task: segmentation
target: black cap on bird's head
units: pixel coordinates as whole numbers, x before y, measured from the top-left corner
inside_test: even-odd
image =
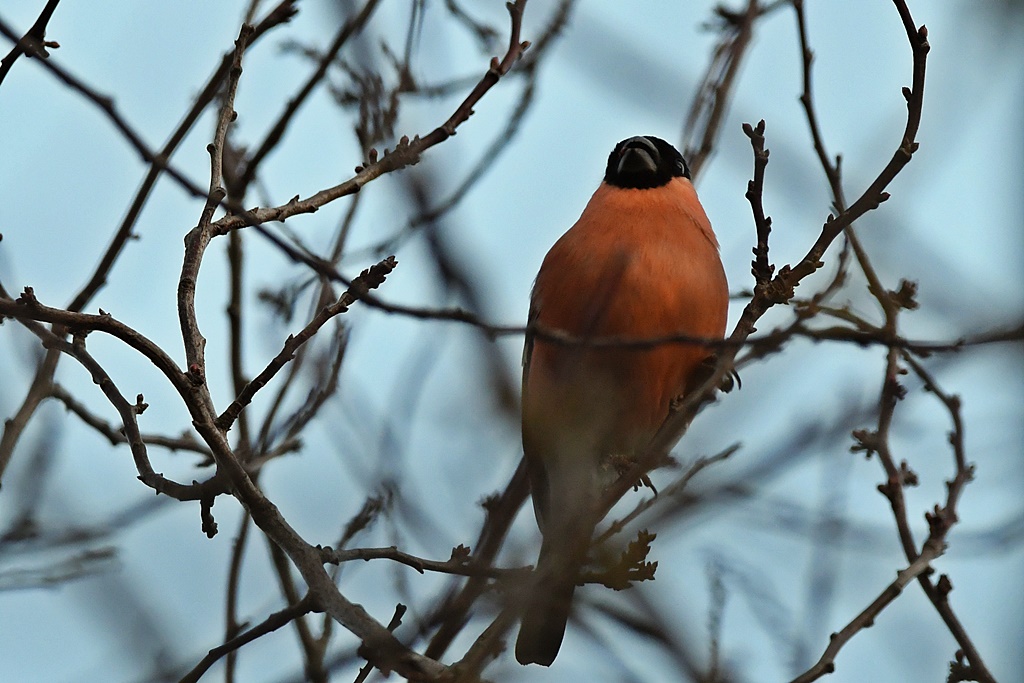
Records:
[[[689,169],[681,153],[669,143],[662,139],[652,136],[636,136],[619,142],[610,154],[604,179],[606,183],[619,188],[648,189],[664,186],[674,177],[690,177]]]

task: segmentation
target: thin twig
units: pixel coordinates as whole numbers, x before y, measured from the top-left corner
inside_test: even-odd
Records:
[[[171,165],[166,158],[152,151],[143,140],[141,136],[118,111],[112,98],[99,93],[51,59],[46,59],[39,62],[62,82],[101,109],[111,122],[145,162],[156,166],[163,170],[193,197],[205,197],[206,193],[202,191],[198,185]],[[0,21],[0,32],[15,42],[19,39],[6,24]]]
[[[755,288],[764,288],[768,286],[776,268],[768,261],[769,253],[768,241],[771,230],[771,218],[766,216],[763,205],[763,193],[765,170],[768,164],[770,151],[765,147],[765,123],[762,119],[755,127],[744,123],[743,130],[751,142],[754,162],[753,178],[749,181],[745,196],[750,204],[754,219],[757,242],[753,251],[755,258],[752,264],[752,273],[755,279]]]
[[[238,532],[232,545],[231,558],[229,564],[225,603],[225,642],[229,642],[238,636],[244,625],[239,623],[237,619],[242,567],[245,553],[252,528],[251,519],[247,512],[240,516]],[[225,663],[225,683],[233,683],[234,679],[236,662],[236,650],[231,650],[227,655]]]
[[[950,413],[955,427],[950,437],[956,461],[956,475],[947,484],[948,491],[945,507],[935,506],[933,513],[926,513],[930,529],[922,554],[930,548],[944,548],[946,534],[957,521],[956,504],[963,487],[973,476],[973,467],[967,464],[964,452],[958,399],[944,393],[908,349],[888,348],[877,423],[874,431],[858,430],[853,433],[857,443],[854,449],[876,454],[886,473],[886,481],[878,487],[890,503],[901,545],[908,561],[914,563],[920,558],[909,522],[903,487],[916,483],[916,476],[904,460],[898,466],[889,444],[889,434],[897,404],[907,392],[898,379],[906,372],[899,362],[901,358],[922,378],[927,389],[937,395]],[[848,242],[867,281],[869,291],[878,303],[884,315],[884,323],[878,328],[846,310],[829,313],[855,325],[860,332],[894,339],[898,333],[898,319],[902,310],[917,306],[913,299],[915,288],[912,283],[903,283],[899,291],[891,292],[885,289],[851,223],[846,228]],[[799,32],[803,70],[803,91],[801,98],[817,155],[833,194],[833,203],[838,211],[846,212],[840,169],[841,159],[837,156],[833,163],[826,151],[813,101],[811,72],[813,54],[809,46],[807,26],[802,0],[792,0]],[[901,146],[890,165],[907,162],[918,146],[914,140],[921,116],[926,58],[928,48],[926,28],[915,26],[905,1],[894,0],[910,41],[914,57],[913,86],[902,90],[908,104],[908,120]],[[948,603],[947,596],[952,584],[946,576],[935,586],[928,573],[920,573],[918,581],[961,647],[960,653],[968,663],[953,662],[973,678],[982,681],[993,680],[978,652]],[[831,672],[834,641],[816,667],[826,663]]]
[[[46,4],[35,22],[20,40],[15,39],[4,24],[3,32],[15,41],[15,45],[6,56],[0,59],[0,84],[2,84],[9,71],[20,56],[25,55],[43,60],[48,58],[47,48],[60,48],[59,44],[52,41],[45,41],[46,28],[60,0],[47,0]]]
[[[502,59],[493,58],[490,67],[474,88],[446,121],[425,136],[412,138],[403,137],[395,148],[377,159],[374,154],[365,165],[359,167],[354,177],[336,186],[322,190],[304,199],[297,196],[287,203],[276,207],[256,209],[242,214],[226,216],[212,225],[214,236],[251,225],[259,227],[268,222],[281,221],[296,215],[313,212],[338,198],[356,193],[366,184],[383,175],[416,163],[426,150],[450,138],[461,124],[468,120],[479,101],[511,68],[529,46],[529,42],[520,40],[522,15],[527,0],[517,0],[508,5],[511,21],[510,40],[508,50]],[[288,253],[302,261],[298,254]],[[264,236],[271,235],[263,231]]]
[[[614,535],[620,532],[629,524],[660,501],[670,500],[684,490],[692,478],[704,469],[728,458],[740,449],[740,444],[736,443],[714,455],[705,457],[700,457],[689,466],[684,473],[657,495],[646,498],[639,503],[625,516],[617,520],[612,521],[604,531],[593,540],[592,545],[596,545],[606,542]]]
[[[400,602],[396,607],[392,618],[386,628],[392,632],[399,627],[408,608]],[[374,667],[372,662],[367,662],[360,670],[353,683],[363,683],[372,672]]]
[[[917,146],[915,141],[923,100],[923,81],[928,49],[927,32],[924,28],[918,31],[908,31],[914,66],[914,88],[905,90],[908,100],[908,119],[903,140],[893,156],[871,184],[849,208],[826,221],[818,238],[797,266],[783,266],[768,285],[758,291],[744,309],[729,339],[731,343],[741,344],[756,330],[755,323],[773,306],[792,299],[800,282],[823,265],[821,258],[843,229],[862,215],[876,208],[889,196],[883,190],[909,161]],[[607,491],[602,501],[601,509],[606,512],[654,465],[662,460],[686,428],[702,404],[713,398],[715,392],[733,368],[737,348],[726,348],[718,353],[718,365],[700,387],[695,388],[687,398],[676,405],[635,465]]]
[[[233,652],[246,644],[278,629],[292,621],[310,612],[315,610],[315,603],[309,593],[301,601],[278,612],[272,614],[259,624],[219,646],[210,650],[206,656],[187,674],[180,679],[179,683],[197,683],[211,666],[226,654]]]
[[[225,93],[215,129],[214,140],[207,148],[211,158],[211,176],[205,203],[198,224],[185,238],[185,253],[178,288],[178,313],[189,372],[195,385],[205,384],[205,339],[199,329],[195,307],[196,285],[203,254],[210,240],[210,223],[214,212],[227,194],[222,185],[225,144],[227,129],[236,116],[233,108],[234,98],[242,72],[242,57],[254,29],[249,25],[244,24],[240,30],[228,75]]]
[[[304,670],[308,683],[327,683],[328,676],[323,666],[323,658],[325,650],[320,641],[314,636],[309,624],[303,615],[293,621],[304,661]],[[288,603],[293,603],[298,599],[299,593],[292,575],[291,568],[287,555],[270,538],[264,538],[282,594]]]
[[[942,554],[944,549],[941,544],[930,545],[907,567],[897,573],[897,578],[882,591],[876,599],[840,631],[831,635],[829,645],[816,664],[799,676],[793,679],[791,683],[809,683],[835,671],[835,658],[839,651],[860,631],[872,625],[879,614],[898,597],[910,582],[925,575],[931,571],[931,562]]]
[[[240,197],[244,195],[244,189],[248,187],[254,179],[263,159],[277,146],[295,115],[317,86],[323,82],[328,68],[349,39],[363,28],[373,14],[380,0],[367,0],[361,11],[350,19],[342,26],[328,50],[321,56],[319,64],[296,95],[290,99],[285,109],[271,128],[258,148],[246,161],[243,171],[237,181],[237,187],[232,187],[232,194]]]
[[[87,405],[78,400],[60,384],[54,383],[51,388],[50,395],[61,402],[69,411],[77,416],[86,424],[103,436],[113,445],[120,445],[128,442],[127,438],[124,433],[90,410]],[[197,453],[208,458],[213,458],[209,448],[197,441],[191,432],[186,431],[180,437],[172,437],[154,434],[142,434],[142,440],[151,446],[160,446],[173,451],[184,451]]]
[[[325,324],[334,317],[347,311],[350,305],[365,295],[366,291],[379,287],[397,265],[395,258],[391,256],[361,273],[335,303],[325,306],[297,335],[289,335],[281,351],[258,376],[248,383],[236,399],[218,418],[217,423],[220,428],[225,430],[229,429],[246,405],[250,403],[258,391],[268,383],[284,365],[294,358],[298,348],[304,344]]]
[[[452,557],[445,561],[430,560],[410,555],[393,546],[381,548],[358,548],[341,550],[325,547],[321,550],[323,561],[330,564],[339,564],[356,560],[368,561],[376,559],[387,559],[412,568],[421,574],[432,572],[471,577],[496,578],[509,575],[521,575],[529,568],[497,568],[487,564],[476,564],[469,554],[469,549],[462,546],[453,549]]]

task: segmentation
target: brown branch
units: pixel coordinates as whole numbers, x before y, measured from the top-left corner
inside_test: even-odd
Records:
[[[813,100],[812,77],[813,52],[810,48],[803,0],[791,0],[796,15],[802,63],[802,80],[803,90],[799,98],[807,119],[815,151],[830,187],[837,210],[844,211],[846,206],[841,180],[841,156],[836,156],[834,164],[826,149]]]
[[[243,314],[245,298],[244,279],[244,269],[245,263],[242,233],[236,231],[229,235],[227,252],[229,288],[228,303],[226,310],[229,331],[228,360],[230,366],[232,387],[235,395],[240,395],[248,381],[244,369],[244,333]],[[247,415],[243,414],[239,422],[237,449],[241,458],[246,461],[251,460],[253,444]]]
[[[859,430],[855,431],[853,435],[857,443],[852,450],[864,450],[868,456],[875,452],[885,471],[887,479],[885,483],[879,485],[878,489],[889,501],[896,522],[899,538],[905,555],[911,563],[917,557],[917,548],[909,522],[904,494],[904,484],[914,481],[907,476],[906,468],[897,466],[889,445],[889,434],[897,403],[905,396],[905,389],[899,381],[899,376],[906,372],[898,365],[899,351],[891,348],[887,353],[886,368],[879,402],[880,406],[876,430],[872,432]]]
[[[85,333],[74,332],[72,344],[53,335],[50,342],[62,351],[74,357],[89,373],[121,418],[125,435],[142,482],[159,493],[163,493],[179,500],[209,500],[226,491],[223,479],[216,476],[202,483],[195,482],[190,486],[179,484],[154,471],[149,460],[146,446],[138,426],[137,417],[147,408],[141,393],[134,404],[130,403],[117,388],[108,374],[85,348]]]
[[[48,349],[37,367],[31,383],[23,401],[13,416],[4,421],[2,434],[0,434],[0,483],[13,455],[14,449],[37,408],[52,390],[52,380],[60,355],[59,351]],[[0,299],[0,313],[4,313],[3,304],[10,299]]]
[[[516,623],[520,616],[520,606],[514,603],[510,603],[503,607],[497,616],[466,651],[465,655],[451,666],[456,683],[475,683],[480,681],[480,674],[487,665],[505,650],[505,636]]]
[[[909,161],[917,147],[916,136],[923,99],[923,79],[928,50],[927,31],[923,28],[919,31],[908,31],[914,66],[914,88],[905,90],[908,97],[908,120],[903,139],[892,158],[862,195],[845,211],[836,216],[829,216],[818,238],[802,260],[795,267],[783,266],[768,286],[756,292],[743,311],[729,339],[730,344],[742,344],[756,329],[755,324],[769,308],[793,298],[796,288],[804,278],[822,266],[821,257],[844,228],[865,213],[878,207],[889,195],[883,195],[884,189]],[[715,392],[733,368],[737,346],[720,351],[717,366],[701,386],[676,405],[634,466],[606,491],[601,508],[605,513],[652,467],[663,460],[703,404],[712,399]]]
[[[904,22],[913,56],[913,68],[912,87],[902,89],[907,100],[908,112],[906,125],[901,142],[888,163],[869,186],[854,203],[834,217],[830,216],[823,226],[820,236],[804,258],[793,268],[784,268],[777,278],[787,289],[791,289],[801,280],[821,267],[821,258],[834,239],[858,218],[877,207],[890,196],[884,190],[909,161],[918,148],[916,137],[919,128],[923,103],[925,73],[928,53],[930,48],[927,38],[928,33],[925,27],[915,28],[905,3],[900,0],[894,0]]]
[[[529,42],[519,40],[523,13],[527,0],[518,0],[508,4],[511,21],[509,48],[502,59],[493,58],[490,67],[474,88],[446,121],[425,136],[412,138],[403,137],[395,148],[378,159],[372,152],[369,162],[359,167],[354,177],[336,186],[322,190],[304,199],[297,196],[286,204],[270,208],[258,208],[240,215],[229,215],[212,224],[213,236],[221,235],[235,229],[283,220],[296,215],[315,212],[323,206],[341,197],[356,193],[366,184],[383,175],[416,163],[426,150],[446,140],[456,133],[457,128],[472,115],[474,107],[482,98],[511,68],[529,46]],[[337,273],[322,271],[306,259],[300,259],[296,253],[288,254],[314,268],[318,274],[337,280]]]
[[[145,409],[141,394],[135,404],[130,404],[119,392],[109,376],[85,350],[84,337],[87,331],[94,329],[110,333],[141,353],[161,369],[185,400],[187,408],[194,408],[194,403],[188,399],[188,384],[184,376],[165,353],[142,335],[104,313],[95,316],[45,307],[36,300],[31,288],[26,288],[26,292],[16,301],[0,297],[0,314],[11,315],[40,339],[45,348],[73,356],[86,368],[122,418],[126,439],[135,460],[141,481],[155,490],[179,500],[208,500],[226,491],[223,478],[217,475],[203,482],[195,482],[191,485],[182,485],[154,472],[149,462],[145,443],[139,431],[135,415]],[[72,330],[77,343],[73,344],[35,322],[38,320],[53,323]],[[86,325],[75,325],[76,321],[85,321]],[[47,383],[47,396],[51,389]]]
[[[217,426],[225,431],[229,429],[242,411],[252,400],[257,392],[273,378],[281,368],[294,358],[298,349],[316,334],[319,329],[335,316],[345,313],[352,304],[364,296],[366,291],[379,287],[396,266],[397,262],[392,255],[379,263],[365,270],[352,281],[352,285],[342,294],[336,302],[322,308],[314,318],[296,335],[289,335],[281,351],[258,376],[248,383],[236,399],[217,419]]]
[[[339,564],[356,560],[368,561],[376,559],[387,559],[411,567],[419,573],[432,572],[471,577],[494,578],[510,575],[518,575],[529,571],[528,567],[503,569],[475,562],[465,546],[459,546],[453,549],[452,557],[445,561],[429,560],[411,555],[392,547],[342,549],[336,550],[330,547],[322,547],[321,556],[324,562],[330,564]]]
[[[154,160],[150,164],[145,178],[134,196],[125,216],[89,280],[77,294],[67,308],[73,311],[81,311],[104,284],[110,271],[132,234],[132,230],[164,168]],[[229,72],[234,51],[224,54],[219,65],[195,99],[192,106],[159,152],[155,155],[155,159],[170,159],[222,86]],[[249,42],[250,46],[271,29],[288,22],[296,13],[295,0],[283,0],[256,25]]]
[[[251,25],[243,24],[238,35],[227,77],[225,92],[215,128],[214,139],[207,149],[211,157],[211,169],[209,190],[198,226],[205,231],[208,227],[214,212],[226,195],[223,185],[225,146],[229,125],[236,119],[237,115],[233,108],[234,100],[242,71],[242,58],[254,30]]]
[[[206,656],[187,674],[180,679],[179,683],[197,683],[208,670],[215,663],[222,657],[237,650],[247,644],[286,625],[290,622],[310,612],[315,610],[315,603],[311,594],[307,593],[299,602],[269,616],[261,623],[231,639],[219,646],[210,650]]]
[[[313,634],[309,624],[303,616],[294,620],[294,626],[303,655],[305,675],[308,683],[327,683],[328,676],[323,667],[323,659],[326,643],[321,643]],[[265,540],[280,589],[287,602],[293,603],[300,598],[291,571],[291,565],[287,556],[282,549],[267,537]]]
[[[100,109],[145,162],[156,166],[165,172],[190,194],[195,197],[205,197],[206,195],[199,186],[171,165],[167,159],[152,151],[143,140],[141,136],[119,113],[112,98],[99,93],[51,59],[40,60],[40,64],[66,85],[86,98]],[[15,41],[20,40],[4,23],[0,22],[0,32]]]
[[[404,605],[400,603],[397,604],[393,615],[387,626],[387,630],[392,632],[399,627],[408,608]],[[363,683],[372,672],[374,667],[372,662],[367,662],[360,670],[353,683]]]
[[[226,253],[229,276],[229,293],[226,311],[229,331],[228,358],[231,370],[231,380],[234,393],[238,396],[247,382],[244,367],[244,331],[243,313],[245,300],[244,291],[244,271],[245,263],[242,233],[235,232],[230,235]],[[246,462],[251,462],[253,444],[248,415],[242,415],[238,427],[236,446],[240,458]],[[233,195],[234,159],[224,170],[224,183],[228,191],[228,199],[238,203],[245,197]],[[251,23],[260,0],[252,0],[243,23]],[[227,669],[226,682],[232,683],[235,657],[232,653],[226,664]],[[233,622],[231,600],[229,597],[227,629],[231,629]],[[234,60],[234,51],[224,61],[229,69]],[[248,41],[250,46],[255,38],[258,27]],[[237,577],[230,573],[229,583]],[[247,520],[243,530],[248,531]],[[225,140],[225,146],[230,149],[229,143]],[[298,11],[293,6],[291,11]]]
[[[231,189],[234,196],[243,197],[246,189],[254,180],[258,168],[267,154],[275,148],[282,138],[287,128],[298,111],[319,84],[323,82],[327,69],[350,38],[361,30],[369,20],[380,0],[368,0],[359,13],[350,19],[342,26],[328,50],[321,56],[317,67],[300,90],[288,103],[285,109],[265,137],[261,145],[246,161],[243,171]]]
[[[757,242],[753,252],[756,258],[752,263],[752,273],[755,279],[755,289],[768,287],[776,267],[768,262],[768,241],[771,230],[771,218],[765,215],[763,204],[763,191],[765,170],[769,160],[769,150],[765,148],[765,122],[761,119],[756,127],[749,124],[743,124],[743,131],[750,140],[753,150],[754,166],[753,179],[749,181],[745,196],[751,206],[754,220]]]
[[[122,430],[116,428],[107,421],[94,413],[83,403],[79,401],[60,384],[54,383],[51,388],[50,395],[62,403],[69,411],[77,416],[86,424],[91,427],[115,446],[128,443],[128,439]],[[186,431],[180,437],[171,437],[154,434],[142,434],[141,439],[150,446],[160,446],[173,451],[182,451],[193,452],[204,456],[208,459],[213,458],[209,448],[198,442],[191,433]]]
[[[285,399],[292,387],[298,380],[305,361],[307,348],[303,345],[298,350],[295,357],[288,365],[288,371],[284,379],[279,383],[277,391],[270,403],[270,407],[262,417],[262,424],[256,441],[253,445],[254,454],[263,453],[271,448],[274,428],[277,423],[277,416],[285,404]],[[225,412],[232,409],[230,405]],[[241,395],[236,400],[241,400]],[[251,384],[252,380],[246,385]]]
[[[242,566],[248,542],[250,529],[252,529],[251,518],[246,511],[240,517],[238,532],[233,542],[228,571],[228,577],[225,601],[225,642],[229,642],[238,636],[244,625],[238,622],[237,618]],[[231,683],[235,680],[236,650],[232,650],[227,653],[225,664],[225,682]]]
[[[944,546],[946,534],[957,521],[956,504],[964,485],[973,478],[973,467],[967,464],[963,449],[962,430],[958,399],[943,393],[934,380],[910,354],[910,350],[889,347],[876,431],[859,430],[853,433],[858,443],[853,449],[876,454],[886,473],[887,481],[878,487],[890,503],[905,556],[912,564],[918,557],[917,546],[910,528],[902,487],[916,483],[916,477],[903,460],[898,467],[889,445],[889,432],[897,403],[906,392],[898,377],[906,372],[899,362],[901,357],[924,380],[926,389],[936,394],[950,413],[955,427],[950,437],[956,461],[956,475],[947,484],[947,498],[945,507],[935,506],[933,513],[925,514],[931,530],[924,548]],[[886,290],[851,224],[846,227],[849,243],[868,282],[869,291],[878,302],[884,315],[884,322],[880,329],[847,312],[832,312],[853,323],[862,331],[888,338],[897,338],[898,318],[902,310],[916,306],[913,301],[914,287],[906,282],[897,293]],[[922,109],[926,57],[928,48],[926,28],[916,28],[905,0],[894,0],[914,53],[913,87],[902,90],[908,104],[908,118],[900,149],[887,168],[906,163],[917,146],[915,140]],[[803,93],[801,97],[816,152],[831,189],[836,210],[847,213],[841,180],[839,156],[833,164],[826,151],[813,101],[811,74],[813,55],[810,49],[802,0],[793,0],[800,39],[803,68]],[[918,581],[957,641],[969,664],[959,665],[979,681],[993,680],[977,650],[948,603],[947,596],[952,584],[945,575],[936,587],[928,574],[921,574]]]
[[[24,293],[15,301],[0,292],[0,314],[18,320],[24,324],[29,321],[47,322],[72,330],[99,331],[117,338],[144,356],[160,370],[183,398],[187,397],[190,388],[184,374],[171,357],[147,337],[103,311],[97,315],[73,312],[46,306],[38,301],[31,287],[26,287]],[[47,348],[54,346],[54,341],[61,339],[48,330],[26,326],[42,340]]]
[[[942,554],[944,549],[942,544],[934,544],[928,546],[908,567],[897,573],[897,578],[883,590],[877,598],[840,631],[831,635],[829,644],[817,663],[802,674],[793,679],[790,683],[809,683],[835,671],[835,658],[838,653],[858,632],[873,625],[877,616],[897,598],[912,580],[926,576],[931,570],[931,562]]]
[[[227,194],[222,186],[224,147],[228,127],[236,115],[233,108],[234,98],[242,72],[242,58],[253,30],[251,26],[243,24],[236,42],[223,100],[215,129],[214,140],[207,148],[211,156],[211,177],[205,204],[198,223],[185,237],[185,251],[177,292],[177,307],[189,376],[197,391],[202,391],[206,384],[205,363],[205,340],[199,328],[195,306],[196,286],[203,255],[211,239],[210,223],[214,211]],[[213,405],[206,390],[205,404]]]
[[[940,388],[932,375],[915,359],[904,352],[903,358],[924,383],[925,389],[936,396],[949,413],[952,424],[949,440],[954,456],[955,473],[953,479],[946,482],[947,494],[944,506],[936,505],[932,512],[925,514],[930,530],[929,537],[925,544],[943,544],[949,531],[958,522],[957,505],[965,485],[974,478],[974,465],[967,462],[964,443],[964,428],[959,397],[946,393]],[[985,683],[994,683],[995,679],[989,671],[976,647],[949,603],[948,596],[953,586],[948,576],[942,574],[937,583],[933,583],[929,576],[920,576],[919,581],[924,591],[960,647],[957,659],[966,658],[966,665],[958,661],[950,665],[958,667],[964,675],[963,680],[976,680]]]

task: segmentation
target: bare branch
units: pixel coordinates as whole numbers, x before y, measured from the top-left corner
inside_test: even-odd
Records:
[[[793,679],[791,683],[809,683],[835,671],[835,657],[842,648],[857,633],[873,624],[878,615],[898,597],[907,585],[915,579],[924,576],[931,571],[931,562],[943,553],[943,546],[939,544],[926,546],[925,551],[906,568],[898,572],[896,580],[889,584],[876,599],[839,632],[831,635],[829,645],[817,663],[801,675]]]
[[[351,286],[339,297],[338,301],[325,307],[296,335],[289,335],[282,350],[259,375],[247,384],[237,399],[217,418],[217,425],[225,431],[229,429],[242,410],[251,402],[256,393],[272,379],[282,367],[295,357],[297,350],[310,339],[325,324],[332,318],[347,311],[350,305],[364,296],[366,292],[380,286],[397,265],[396,259],[392,256],[365,270],[353,280]]]
[[[36,21],[20,40],[16,39],[8,27],[0,21],[0,31],[15,41],[15,45],[7,55],[0,60],[0,83],[1,85],[13,65],[22,54],[44,60],[49,56],[46,48],[60,48],[59,44],[52,41],[45,41],[45,36],[47,25],[60,0],[48,0]]]
[[[197,683],[211,666],[224,656],[259,638],[280,628],[308,613],[315,610],[315,605],[309,593],[301,601],[278,612],[271,614],[261,623],[231,639],[219,646],[210,650],[206,656],[185,676],[180,679],[179,683]]]
[[[322,190],[304,199],[297,196],[287,203],[278,207],[258,209],[239,215],[226,216],[213,224],[213,236],[222,235],[234,229],[276,221],[282,221],[295,215],[314,212],[323,206],[341,197],[356,193],[366,184],[383,175],[416,163],[423,152],[454,135],[458,127],[472,116],[474,106],[511,68],[529,46],[529,42],[519,40],[523,13],[527,0],[518,0],[508,5],[511,18],[510,45],[505,55],[500,61],[496,58],[492,59],[491,66],[475,87],[447,120],[424,137],[402,138],[394,149],[378,158],[374,153],[367,163],[357,168],[356,176],[336,186]],[[292,250],[289,255],[313,267],[320,274],[336,280],[336,273],[325,272],[316,264],[302,258]],[[262,231],[265,237],[270,234]]]
[[[69,411],[78,416],[81,420],[107,439],[113,445],[119,445],[128,443],[128,439],[122,431],[91,411],[88,406],[77,399],[61,385],[54,383],[51,388],[50,395],[61,402]],[[172,451],[184,451],[193,452],[204,456],[208,459],[213,458],[210,450],[196,440],[192,433],[187,431],[178,437],[172,437],[154,434],[143,434],[141,438],[147,445],[164,447]]]
[[[290,99],[287,106],[265,137],[261,145],[247,160],[243,171],[232,189],[232,195],[242,196],[245,188],[251,184],[263,159],[277,146],[295,115],[317,86],[323,82],[328,68],[351,37],[359,32],[367,23],[377,7],[379,0],[367,0],[361,11],[346,22],[338,32],[330,47],[321,57],[316,69],[296,95]]]
[[[529,571],[529,567],[504,569],[496,568],[488,564],[480,565],[474,563],[467,547],[461,546],[454,548],[450,559],[445,561],[430,560],[414,556],[399,550],[393,546],[384,548],[359,548],[343,550],[337,550],[327,547],[321,549],[323,561],[330,564],[339,564],[355,560],[369,561],[376,559],[388,559],[410,567],[422,574],[428,571],[461,576],[492,578],[508,575],[521,575]]]
[[[776,268],[768,262],[768,240],[771,229],[771,218],[765,215],[763,204],[763,191],[765,170],[769,159],[769,150],[765,148],[765,123],[762,119],[755,127],[748,124],[743,124],[743,130],[751,142],[754,158],[754,168],[753,179],[749,182],[745,196],[751,205],[754,219],[757,243],[753,251],[755,256],[752,266],[752,273],[755,279],[755,288],[767,288]]]

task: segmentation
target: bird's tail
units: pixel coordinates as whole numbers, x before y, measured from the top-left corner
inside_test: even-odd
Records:
[[[567,558],[561,557],[566,548],[555,548],[553,543],[544,541],[535,572],[535,581],[527,599],[515,652],[517,660],[524,665],[534,663],[549,667],[559,651],[568,619],[579,567],[569,568]]]
[[[570,528],[563,527],[557,534],[548,529],[544,539],[534,574],[533,584],[526,600],[522,621],[515,649],[516,659],[523,665],[534,663],[544,666],[550,666],[560,649],[570,612],[570,608],[580,571],[585,561],[593,528],[585,514],[580,514]]]

